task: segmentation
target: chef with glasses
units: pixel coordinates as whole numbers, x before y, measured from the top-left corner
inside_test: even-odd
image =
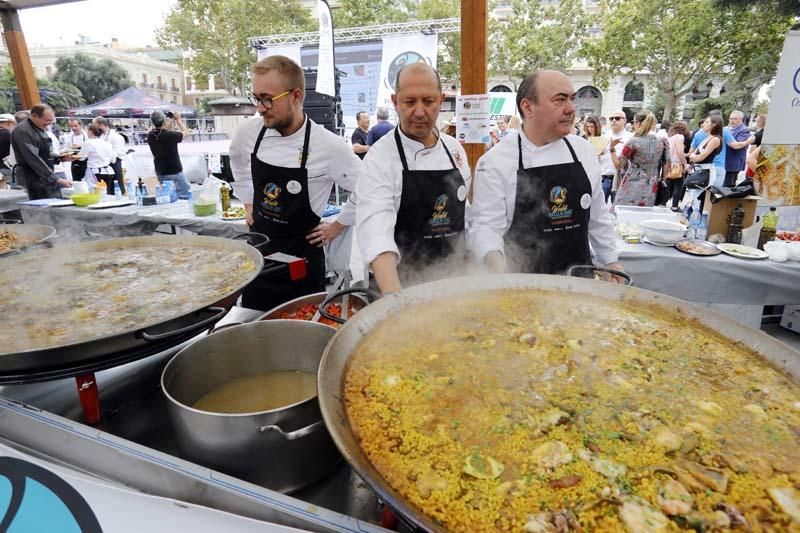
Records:
[[[622,149],[633,134],[625,129],[627,121],[627,117],[624,111],[620,110],[616,110],[609,115],[610,129],[606,136],[608,141],[600,154],[601,179],[602,189],[605,197],[605,201],[608,202],[610,197],[612,203],[614,202],[616,191],[619,186],[619,178],[618,173],[612,161],[611,154],[611,150],[616,150],[617,155],[621,155]],[[622,141],[615,144],[616,139]]]
[[[325,290],[325,256],[322,246],[337,238],[344,228],[355,224],[355,205],[351,197],[334,222],[320,223],[334,182],[349,191],[354,191],[360,169],[361,161],[343,139],[310,120],[303,111],[305,82],[302,68],[287,57],[276,55],[261,59],[253,67],[253,92],[251,99],[257,107],[258,116],[247,119],[236,130],[230,146],[230,161],[234,179],[233,188],[236,195],[244,203],[247,221],[253,231],[267,235],[270,240],[264,251],[266,255],[279,252],[307,259],[307,277],[296,281],[258,278],[243,291],[243,306],[253,309],[267,310],[297,297]]]

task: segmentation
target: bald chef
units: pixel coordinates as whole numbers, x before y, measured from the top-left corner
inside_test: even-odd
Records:
[[[297,281],[278,280],[258,278],[243,291],[243,306],[255,309],[267,310],[297,297],[324,290],[325,258],[322,246],[337,238],[344,228],[355,223],[355,204],[349,200],[336,220],[330,223],[319,223],[334,183],[353,192],[362,162],[343,139],[310,120],[304,113],[305,80],[302,69],[288,57],[273,55],[258,61],[253,67],[253,93],[250,100],[257,106],[258,116],[245,120],[235,132],[230,148],[231,169],[235,179],[233,186],[236,196],[243,201],[250,230],[268,235],[270,241],[265,250],[265,255],[281,252],[307,259],[307,277]]]
[[[400,291],[402,286],[449,276],[466,261],[465,220],[466,197],[470,179],[470,171],[464,150],[454,138],[439,132],[436,126],[443,95],[439,73],[426,64],[418,63],[405,66],[398,73],[392,100],[399,119],[398,126],[384,136],[371,147],[364,160],[363,174],[357,186],[358,206],[356,230],[362,257],[372,268],[379,288],[383,294]]]
[[[575,91],[569,77],[558,71],[536,71],[523,80],[517,94],[517,107],[523,122],[523,129],[512,138],[506,138],[481,158],[476,168],[475,185],[471,215],[470,242],[472,253],[494,272],[563,273],[572,265],[587,264],[597,263],[620,271],[612,219],[605,202],[597,153],[589,142],[571,133],[575,114]]]

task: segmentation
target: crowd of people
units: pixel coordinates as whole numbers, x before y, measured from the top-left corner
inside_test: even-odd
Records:
[[[123,165],[129,150],[130,140],[120,126],[114,127],[105,117],[99,116],[87,124],[76,118],[68,119],[68,131],[61,133],[55,126],[56,118],[53,110],[48,104],[36,104],[28,111],[0,115],[0,185],[26,188],[29,199],[60,198],[62,189],[71,188],[73,181],[85,181],[90,189],[103,181],[108,192],[127,193]],[[150,147],[159,181],[173,180],[180,198],[188,197],[190,186],[183,174],[177,146],[188,133],[178,113],[163,113],[156,110],[150,117],[152,127],[147,133],[147,141]]]

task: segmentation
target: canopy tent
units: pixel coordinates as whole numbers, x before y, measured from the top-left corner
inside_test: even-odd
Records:
[[[193,108],[166,102],[135,87],[130,87],[105,100],[91,105],[68,110],[68,116],[79,118],[90,118],[98,116],[114,117],[147,118],[154,110],[178,112],[183,117],[193,117],[197,114]]]

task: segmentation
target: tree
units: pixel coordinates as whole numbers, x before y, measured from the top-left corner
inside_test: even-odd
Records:
[[[580,0],[563,0],[556,5],[545,4],[539,0],[512,0],[512,8],[513,14],[504,20],[491,20],[490,28],[489,71],[496,75],[504,75],[512,79],[524,77],[533,70],[541,68],[549,68],[563,70],[569,69],[578,56],[579,46],[589,22]]]
[[[47,90],[47,103],[53,108],[56,116],[65,116],[68,109],[84,105],[86,103],[79,89],[72,85],[65,82],[60,82],[49,79],[37,79],[38,88]],[[14,113],[15,109],[12,96],[17,89],[15,74],[11,65],[6,65],[0,72],[0,113]]]
[[[105,99],[133,85],[127,73],[120,65],[109,59],[97,60],[85,54],[78,53],[73,56],[58,57],[55,64],[57,71],[53,78],[54,82],[68,84],[78,89],[86,102],[95,103]]]
[[[416,9],[416,2],[412,0],[342,0],[339,8],[333,11],[334,28],[345,28],[383,24],[397,22],[406,22],[413,19]]]
[[[761,8],[757,3],[744,8],[721,9],[711,0],[607,0],[601,13],[602,37],[585,42],[583,53],[595,71],[595,81],[604,86],[611,77],[618,75],[634,75],[639,72],[648,72],[656,90],[665,97],[664,116],[669,117],[679,98],[693,90],[698,83],[707,81],[713,75],[731,76],[737,65],[747,62],[759,53],[767,53],[776,58],[780,50],[774,51],[775,39],[765,34],[747,35],[752,31],[750,24],[778,33],[780,42],[791,23],[791,18]]]
[[[759,0],[759,3],[752,0],[716,0],[716,4],[721,8],[725,9],[731,7],[749,7],[756,3],[764,4],[769,4],[768,8],[777,13],[789,16],[800,16],[800,0]]]
[[[462,33],[439,33],[438,38],[437,70],[443,78],[460,81],[461,43]],[[455,16],[460,16],[461,0],[421,0],[417,6],[417,20],[449,18]]]
[[[221,79],[226,90],[234,94],[246,94],[252,64],[256,58],[255,51],[249,45],[249,39],[257,36],[305,31],[310,31],[317,28],[317,22],[312,20],[309,12],[300,6],[297,0],[177,0],[165,19],[164,26],[157,31],[157,40],[162,47],[179,47],[189,52],[188,69],[197,80],[206,79],[213,74]]]

